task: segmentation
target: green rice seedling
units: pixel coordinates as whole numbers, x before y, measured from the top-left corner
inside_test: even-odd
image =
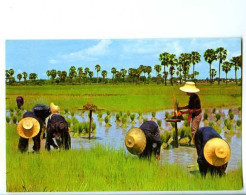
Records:
[[[129,110],[128,109],[127,113],[128,118],[131,114]]]
[[[235,114],[231,113],[229,115],[230,120],[233,120],[234,119],[234,115]]]
[[[230,108],[228,111],[228,116],[231,112],[232,114],[232,109]]]
[[[126,121],[127,123],[127,118],[125,117],[122,118],[122,123],[121,127],[124,128],[128,127],[127,126]]]
[[[76,117],[72,117],[71,120],[72,124],[74,125],[80,122],[78,120]]]
[[[156,113],[157,112],[152,112],[152,117],[154,117],[155,119]]]
[[[215,126],[213,122],[211,120],[209,123],[209,127],[213,127],[212,128]]]
[[[80,123],[79,123],[75,126],[77,126],[77,131],[80,135],[83,131],[83,125]]]
[[[124,116],[123,115],[123,112],[121,110],[119,113],[120,117]]]
[[[120,120],[120,114],[118,112],[116,115],[116,122],[119,122]]]
[[[64,110],[65,114],[69,113],[68,112],[68,109],[66,107]]]
[[[93,133],[96,129],[96,123],[94,122],[92,122],[91,127]]]
[[[232,130],[232,126],[231,122],[228,122],[226,126],[228,130]]]
[[[171,138],[172,134],[170,131],[164,131],[164,132],[160,134],[160,138],[162,143],[167,143],[170,138]]]
[[[133,124],[137,123],[134,121],[135,117],[135,114],[131,114],[130,117],[132,125]]]
[[[204,112],[203,119],[204,120],[208,120],[208,116],[207,112]]]
[[[107,117],[106,115],[104,119],[105,123],[105,127],[110,127],[111,125],[109,122],[109,116],[107,114]]]
[[[240,127],[242,123],[242,121],[241,120],[237,120],[236,123],[237,126]]]
[[[99,112],[98,115],[98,119],[101,123],[103,120],[102,116],[103,116],[102,112]]]
[[[213,127],[220,135],[222,131],[222,128],[220,126],[216,125],[214,125]]]
[[[15,125],[17,121],[17,117],[15,116],[13,116],[12,120]]]
[[[169,112],[165,112],[165,117],[167,120],[169,116]]]
[[[149,120],[147,118],[143,118],[143,122],[147,122]]]
[[[6,122],[9,123],[10,121],[10,117],[6,116]]]
[[[220,120],[221,116],[220,114],[216,113],[216,121]]]
[[[88,134],[89,132],[89,122],[82,122],[82,126],[83,132],[84,134]]]
[[[212,113],[214,113],[215,115],[216,109],[217,108],[213,108]]]
[[[106,113],[107,115],[108,116],[111,114],[109,110],[108,109]]]
[[[227,126],[227,125],[229,121],[230,120],[226,119],[224,121],[224,125]]]
[[[71,117],[74,117],[74,112],[72,110],[71,115]]]

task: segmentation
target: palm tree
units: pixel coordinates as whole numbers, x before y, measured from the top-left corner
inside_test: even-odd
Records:
[[[19,81],[19,83],[22,78],[22,74],[17,74],[17,77]]]
[[[227,61],[225,61],[225,63],[224,61],[222,65],[222,69],[226,74],[226,86],[227,84],[227,75],[230,70],[231,70],[232,65],[233,64]]]
[[[212,69],[211,72],[212,81],[213,83],[213,78],[216,76],[217,72],[215,69]]]
[[[77,74],[75,66],[71,66],[69,70],[69,76],[71,80],[77,76]]]
[[[217,60],[217,57],[214,49],[207,49],[204,53],[204,57],[205,61],[209,63],[210,67],[210,72],[209,70],[210,78],[210,83],[212,81],[211,78],[211,66],[213,61]]]
[[[5,77],[6,81],[7,82],[8,82],[10,77],[10,75],[9,70],[5,70],[5,74],[6,78]]]
[[[215,52],[217,56],[216,57],[218,60],[219,58],[219,73],[218,86],[220,83],[220,66],[226,58],[227,56],[227,50],[222,47],[218,47],[220,48],[217,48]]]
[[[28,76],[29,75],[25,72],[22,73],[25,83],[26,81],[26,80]]]
[[[55,69],[54,69],[53,68],[50,72],[50,75],[53,81],[56,77],[57,75],[57,73]]]
[[[191,54],[187,53],[181,53],[179,58],[179,62],[181,65],[185,81],[186,81],[187,75],[189,74],[189,70],[191,62]]]
[[[182,71],[183,73],[182,64],[182,58],[179,57],[179,58],[176,65],[177,67],[177,71],[176,74],[178,78],[179,76],[180,85],[182,81]]]
[[[48,70],[47,69],[46,74],[48,76],[48,80],[50,76],[50,70]]]
[[[191,56],[191,62],[193,65],[193,69],[194,81],[195,79],[195,73],[194,75],[195,71],[195,64],[199,63],[200,61],[201,56],[199,52],[195,51],[192,51]]]
[[[101,72],[103,79],[104,81],[107,76],[107,72],[108,71],[104,70]]]
[[[39,76],[35,73],[30,73],[29,76],[29,80],[31,80],[35,81],[38,77]]]
[[[67,72],[65,71],[61,71],[60,78],[61,81],[64,82],[65,82],[67,76]]]
[[[81,67],[80,66],[77,70],[79,79],[79,83],[81,80],[83,72],[83,68]]]
[[[121,72],[122,79],[123,77],[123,81],[124,83],[124,79],[127,73],[127,70],[125,69],[121,69],[120,73]]]
[[[235,80],[237,85],[237,71],[241,66],[242,68],[242,59],[241,54],[240,56],[232,57],[232,59],[230,60],[232,64],[233,67],[234,65],[235,75]]]
[[[170,67],[169,71],[171,78],[171,84],[173,87],[173,75],[175,72],[175,68],[174,67],[177,63],[176,55],[174,54],[170,54],[169,57],[169,61]]]
[[[87,81],[88,72],[89,74],[90,70],[87,66],[85,69],[86,79]]]
[[[158,76],[161,71],[161,65],[156,64],[154,67],[155,71],[156,69],[157,74]]]
[[[164,76],[164,80],[166,86],[167,85],[166,80],[167,80],[168,72],[166,72],[165,67],[168,67],[169,59],[169,55],[171,55],[167,52],[165,52],[159,55],[159,61],[161,61],[161,65],[165,66],[164,67],[164,73],[163,71]]]
[[[112,79],[116,78],[115,77],[116,71],[117,71],[115,67],[114,66],[111,70],[112,75],[113,73],[113,78]]]
[[[99,64],[98,63],[95,67],[95,69],[97,73],[97,84],[98,82],[98,73],[101,69],[101,68]]]
[[[147,66],[146,69],[147,74],[148,72],[148,79],[150,79],[150,74],[152,71],[152,67],[151,66]]]
[[[117,80],[118,82],[122,76],[121,72],[120,71],[116,71],[115,76]]]
[[[92,71],[88,71],[90,72],[88,73],[91,80],[92,82],[92,78],[94,74]]]

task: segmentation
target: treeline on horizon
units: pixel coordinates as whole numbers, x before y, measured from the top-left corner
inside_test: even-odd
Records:
[[[107,78],[108,71],[102,70],[99,64],[95,65],[96,76],[95,78],[94,72],[87,67],[86,68],[71,66],[68,72],[64,70],[54,70],[56,69],[47,70],[46,73],[48,80],[40,79],[39,81],[37,73],[30,73],[24,72],[21,74],[17,74],[16,78],[20,81],[17,83],[14,76],[14,69],[5,70],[5,75],[6,83],[11,85],[34,84],[44,84],[48,83],[65,84],[107,83],[117,83],[126,82],[140,84],[138,83],[143,83],[147,84],[151,82],[155,82],[158,84],[165,83],[166,86],[168,81],[172,86],[174,83],[178,84],[188,80],[199,81],[196,77],[200,74],[195,69],[195,65],[201,61],[201,57],[200,53],[196,51],[192,51],[191,53],[181,53],[178,58],[175,54],[171,54],[167,52],[161,53],[158,60],[162,63],[154,65],[154,67],[150,66],[141,65],[137,68],[122,69],[118,70],[114,67],[111,68],[112,78]],[[221,81],[228,83],[227,75],[234,67],[235,75],[235,79],[229,79],[234,81],[238,85],[237,70],[242,67],[242,57],[241,55],[233,57],[228,61],[226,61],[227,54],[227,50],[222,47],[215,49],[208,49],[205,51],[203,56],[205,60],[209,65],[208,77],[204,80],[200,79],[200,81],[204,81],[213,83],[216,79],[219,85]],[[215,79],[217,71],[211,67],[213,62],[219,60],[218,75]],[[227,78],[221,78],[220,75],[221,71],[225,72]],[[156,71],[156,76],[152,77],[151,76],[153,69]],[[163,73],[161,75],[162,65],[164,69]],[[192,65],[192,73],[189,72]],[[20,82],[23,78],[24,82]]]

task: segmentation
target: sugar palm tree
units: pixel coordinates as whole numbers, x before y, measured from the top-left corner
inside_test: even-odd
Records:
[[[85,69],[86,79],[86,83],[87,81],[87,76],[90,76],[88,75],[90,71],[90,70],[87,66]]]
[[[94,74],[92,71],[88,71],[90,72],[88,73],[91,80],[92,82],[92,78]]]
[[[222,47],[218,47],[220,48],[217,48],[215,52],[217,56],[216,57],[219,61],[219,73],[218,86],[220,83],[220,66],[226,58],[227,56],[227,50]]]
[[[107,72],[108,71],[104,70],[101,72],[103,79],[104,81],[107,76]]]
[[[48,80],[50,76],[50,70],[48,70],[47,69],[46,74],[48,76]]]
[[[199,63],[200,61],[201,56],[199,52],[195,51],[192,51],[191,56],[191,62],[193,65],[193,69],[194,81],[195,79],[195,73],[194,75],[195,71],[195,64]]]
[[[35,81],[38,77],[39,76],[35,73],[30,73],[29,75],[29,79]]]
[[[211,72],[212,81],[213,83],[213,78],[216,76],[217,72],[215,69],[212,69]]]
[[[67,76],[67,72],[65,71],[61,71],[60,78],[61,81],[64,82],[65,82]]]
[[[22,78],[22,74],[17,74],[17,78],[19,81],[19,83]]]
[[[73,78],[76,78],[77,74],[75,66],[71,66],[69,70],[69,77],[72,81]]]
[[[127,70],[125,69],[121,69],[120,73],[121,72],[122,79],[123,77],[123,81],[124,83],[124,79],[127,73]]]
[[[117,71],[115,67],[114,66],[111,70],[111,72],[113,75],[112,81],[115,77],[116,71]]]
[[[147,66],[146,69],[147,74],[148,72],[148,79],[150,79],[150,74],[152,71],[152,67],[151,66]]]
[[[156,64],[154,67],[155,71],[156,69],[157,75],[161,72],[161,65]]]
[[[233,64],[227,61],[225,61],[225,63],[224,61],[222,65],[222,69],[226,74],[226,86],[227,84],[227,75],[230,70],[231,70],[232,65]]]
[[[217,57],[214,49],[207,49],[204,53],[204,57],[205,61],[209,63],[210,67],[209,76],[210,74],[210,82],[212,82],[211,77],[211,66],[213,61],[217,60]]]
[[[166,86],[167,84],[166,82],[167,78],[168,72],[166,72],[165,67],[168,67],[169,63],[168,65],[169,61],[169,55],[171,55],[167,52],[163,52],[165,53],[161,53],[159,56],[159,61],[161,61],[161,65],[165,66],[164,67],[164,73],[163,71],[164,76],[164,80]]]
[[[56,77],[57,75],[57,73],[55,69],[54,69],[53,68],[50,72],[50,75],[53,81]]]
[[[179,62],[181,65],[185,81],[186,81],[187,75],[189,74],[189,70],[191,62],[191,54],[189,53],[181,53],[179,58]]]
[[[100,72],[101,68],[101,67],[98,63],[95,67],[95,69],[97,73],[97,84],[98,82],[98,73]]]
[[[233,67],[234,65],[235,75],[235,80],[237,85],[237,71],[241,66],[242,68],[242,59],[241,54],[240,56],[232,57],[232,59],[230,60],[232,64]]]
[[[81,80],[83,72],[83,68],[81,67],[80,66],[77,70],[79,79],[79,83]]]
[[[170,81],[171,79],[171,84],[173,87],[173,75],[175,72],[175,66],[177,63],[176,55],[174,54],[170,54],[169,57],[169,61],[170,67],[169,72],[171,77]]]
[[[25,72],[22,73],[25,83],[26,81],[26,80],[28,76],[29,75]]]

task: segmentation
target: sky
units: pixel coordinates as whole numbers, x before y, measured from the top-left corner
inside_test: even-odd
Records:
[[[159,54],[165,52],[176,54],[177,58],[182,53],[190,53],[193,51],[198,51],[201,55],[201,62],[195,65],[195,70],[200,73],[198,77],[200,80],[209,77],[209,64],[204,60],[203,55],[206,49],[215,49],[219,47],[224,47],[227,51],[227,60],[230,60],[234,56],[241,55],[241,38],[164,38],[162,39],[157,38],[153,39],[100,39],[60,40],[6,40],[6,69],[14,68],[15,72],[15,76],[19,73],[25,72],[30,73],[34,72],[38,74],[38,79],[47,79],[46,71],[52,69],[69,71],[69,68],[72,66],[85,68],[88,67],[94,72],[94,76],[96,76],[95,65],[98,64],[101,66],[101,70],[108,70],[108,77],[112,77],[111,68],[114,67],[118,70],[123,69],[136,68],[140,65],[152,66],[152,76],[157,75],[153,65],[160,64],[159,58]],[[217,75],[218,77],[219,61],[214,61],[211,67],[217,70]],[[234,67],[228,74],[228,78],[234,78],[235,76]],[[237,73],[237,78],[241,78],[241,68]],[[225,78],[225,73],[222,71],[220,76]],[[190,68],[190,74],[192,70],[192,65]]]

